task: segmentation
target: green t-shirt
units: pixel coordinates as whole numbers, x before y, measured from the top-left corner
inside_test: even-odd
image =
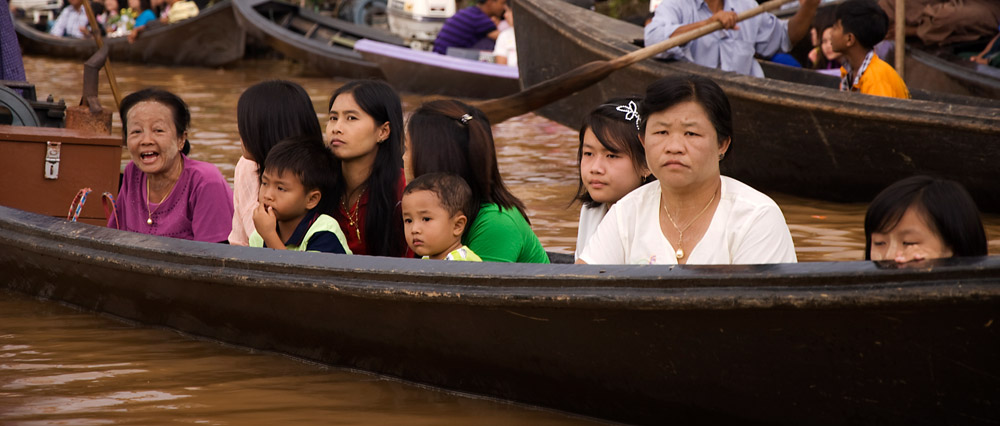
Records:
[[[541,263],[549,263],[548,256],[537,237],[526,220],[516,208],[506,209],[492,203],[486,203],[481,205],[477,218],[462,241],[484,261],[493,262]]]

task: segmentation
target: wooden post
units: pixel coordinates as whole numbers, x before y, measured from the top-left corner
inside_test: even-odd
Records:
[[[91,28],[91,32],[99,49],[103,47],[103,41],[100,33],[100,29],[90,3],[90,0],[83,0],[83,5],[86,11]],[[121,97],[115,76],[112,69],[110,55],[105,61],[104,67],[116,104],[116,109],[119,108],[121,101]]]
[[[895,5],[895,57],[894,62],[895,66],[895,70],[901,79],[904,79],[904,61],[906,44],[905,43],[905,0],[896,0]]]

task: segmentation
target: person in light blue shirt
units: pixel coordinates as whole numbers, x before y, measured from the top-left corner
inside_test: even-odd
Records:
[[[800,6],[798,12],[786,22],[769,13],[764,13],[738,23],[736,14],[759,5],[753,0],[665,0],[655,9],[655,15],[645,29],[645,44],[648,46],[717,21],[722,24],[723,29],[701,37],[681,46],[665,51],[660,57],[686,60],[708,67],[759,77],[764,77],[762,69],[754,59],[755,54],[768,58],[781,51],[789,51],[793,45],[809,33],[809,29],[820,0],[799,0]]]

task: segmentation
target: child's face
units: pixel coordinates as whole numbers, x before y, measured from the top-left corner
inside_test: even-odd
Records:
[[[929,225],[924,214],[911,206],[904,213],[895,227],[883,233],[875,232],[871,233],[871,244],[870,251],[872,260],[900,260],[904,261],[952,257],[953,253],[950,247],[946,245],[940,235]]]
[[[830,43],[832,51],[843,54],[850,45],[853,38],[853,34],[845,34],[840,20],[837,20],[831,28],[830,26]]]
[[[465,228],[466,216],[461,213],[451,216],[441,203],[436,193],[425,190],[419,190],[404,195],[401,202],[401,207],[404,226],[404,232],[408,245],[417,255],[428,256],[433,259],[443,259],[451,251],[461,247],[461,236]]]
[[[636,171],[631,158],[623,153],[614,153],[603,146],[592,130],[588,128],[585,132],[583,142],[580,164],[580,176],[587,192],[596,203],[615,203],[622,197],[641,185],[642,177]]]
[[[262,175],[258,201],[263,204],[271,211],[273,211],[278,222],[285,222],[299,219],[318,204],[322,196],[318,189],[306,190],[299,179],[294,173],[287,171],[277,174],[265,169]]]
[[[832,43],[832,27],[824,30],[822,37],[822,50],[823,54],[828,60],[833,61],[838,60],[842,54],[834,51]]]

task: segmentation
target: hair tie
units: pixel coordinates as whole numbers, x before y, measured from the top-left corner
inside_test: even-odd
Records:
[[[473,116],[469,114],[463,114],[460,118],[460,120],[463,125],[467,125],[469,121],[473,119]]]
[[[615,108],[617,111],[625,113],[625,117],[624,117],[626,121],[635,121],[636,127],[638,131],[640,127],[640,117],[638,112],[636,103],[633,101],[629,101],[628,104],[620,105]]]

